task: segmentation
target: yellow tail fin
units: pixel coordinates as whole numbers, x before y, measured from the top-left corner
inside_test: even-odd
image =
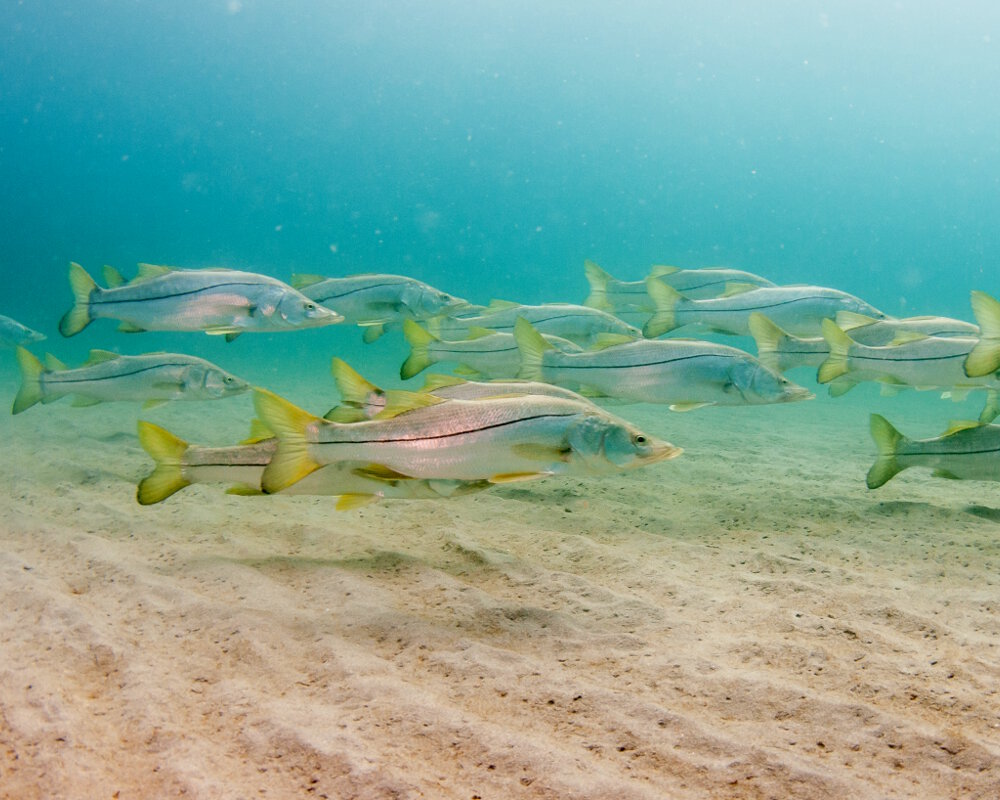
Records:
[[[21,372],[22,384],[18,391],[12,406],[12,414],[18,414],[45,399],[45,393],[41,381],[45,369],[40,360],[23,347],[17,347],[17,359]]]
[[[646,280],[647,291],[656,309],[655,314],[644,324],[643,333],[647,338],[655,338],[677,327],[676,316],[676,307],[679,301],[683,299],[681,294],[658,278],[650,274]]]
[[[870,418],[870,430],[878,451],[878,455],[875,462],[868,472],[866,482],[869,489],[879,488],[904,468],[898,463],[897,456],[900,443],[906,439],[902,434],[883,417],[877,414],[872,414]]]
[[[822,323],[823,335],[830,347],[830,353],[828,357],[818,368],[817,381],[824,384],[829,383],[849,372],[848,354],[853,341],[837,324],[830,319],[824,319]]]
[[[163,428],[145,421],[138,421],[138,434],[140,443],[144,449],[153,459],[156,465],[153,471],[138,484],[137,499],[140,504],[147,505],[158,503],[191,483],[182,475],[183,457],[188,448],[188,444]]]
[[[543,356],[545,351],[554,349],[530,323],[522,317],[517,317],[514,326],[514,334],[520,354],[521,364],[518,374],[519,379],[532,381],[543,381]]]
[[[607,297],[607,285],[613,277],[594,262],[588,259],[584,263],[585,276],[590,286],[590,293],[584,302],[584,305],[606,311],[613,311],[612,306]]]
[[[973,312],[980,327],[981,338],[966,358],[964,368],[968,377],[978,377],[988,375],[1000,370],[1000,302],[984,292],[973,291],[971,298]]]
[[[93,292],[100,291],[95,282],[79,263],[72,262],[69,271],[69,279],[74,298],[74,305],[60,320],[59,329],[63,336],[70,337],[82,331],[92,320],[90,312],[90,299]]]
[[[763,314],[759,312],[753,312],[749,317],[748,322],[749,330],[757,345],[757,357],[760,362],[770,369],[776,372],[781,372],[779,362],[779,348],[782,342],[789,338],[788,334],[779,326]]]
[[[279,492],[322,466],[312,458],[305,436],[307,426],[320,420],[316,417],[276,395],[263,389],[254,389],[254,406],[261,420],[274,432],[278,439],[278,447],[271,461],[265,469],[261,479],[261,489],[267,494]]]
[[[343,402],[353,406],[367,408],[380,400],[384,401],[384,391],[378,386],[367,380],[340,358],[334,357],[331,368],[334,379]],[[381,409],[375,409],[375,413]]]
[[[403,334],[410,347],[410,355],[400,368],[400,376],[404,380],[414,377],[432,364],[434,360],[430,353],[429,348],[431,344],[439,339],[412,320],[406,319],[403,323]]]

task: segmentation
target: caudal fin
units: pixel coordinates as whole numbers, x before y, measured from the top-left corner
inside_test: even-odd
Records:
[[[82,331],[93,319],[90,312],[90,300],[93,292],[100,291],[95,282],[79,263],[72,262],[69,271],[69,279],[74,298],[74,306],[60,319],[59,330],[63,336],[70,337]]]
[[[756,343],[758,352],[757,357],[760,362],[770,369],[776,372],[781,372],[780,365],[779,349],[782,343],[789,338],[788,334],[779,326],[760,312],[753,312],[749,317],[748,322],[749,330]]]
[[[440,340],[411,319],[406,319],[403,323],[403,330],[404,336],[410,348],[410,354],[401,367],[400,372],[401,378],[405,380],[415,376],[435,362],[429,350],[431,344]]]
[[[655,338],[677,327],[676,316],[676,307],[679,301],[683,299],[681,294],[654,275],[650,275],[646,279],[647,291],[656,309],[653,315],[645,324],[643,328],[643,334],[648,338]]]
[[[587,259],[584,263],[585,276],[590,286],[590,293],[584,302],[584,305],[606,311],[613,311],[612,305],[607,297],[608,282],[612,280],[612,276],[591,260]]]
[[[17,347],[17,359],[21,372],[22,384],[18,391],[12,406],[12,414],[18,414],[45,399],[45,394],[41,379],[46,371],[41,361],[23,347]]]
[[[261,420],[274,432],[278,439],[278,448],[261,476],[261,488],[266,494],[275,493],[295,483],[322,466],[312,458],[305,436],[307,426],[320,420],[314,416],[276,395],[263,389],[254,389],[254,406]]]
[[[514,335],[519,351],[521,363],[517,378],[528,381],[543,381],[543,367],[542,363],[544,351],[554,349],[530,323],[522,317],[518,317],[515,322],[514,329]]]
[[[1000,302],[984,292],[972,291],[971,298],[973,312],[980,327],[981,338],[966,358],[964,369],[967,376],[974,377],[989,375],[1000,370]]]
[[[878,455],[875,462],[868,472],[866,482],[869,489],[879,488],[904,468],[899,464],[897,456],[900,443],[904,441],[905,437],[881,415],[873,414],[870,417],[870,430],[878,451]]]
[[[847,374],[849,370],[848,356],[853,340],[830,319],[823,319],[822,328],[823,335],[830,347],[830,353],[827,359],[823,361],[818,370],[817,381],[823,384],[829,383]]]
[[[145,421],[138,421],[138,435],[141,446],[153,459],[156,465],[151,473],[138,484],[137,499],[140,504],[147,505],[158,503],[190,484],[183,474],[182,467],[182,459],[188,448],[187,443],[161,427]]]

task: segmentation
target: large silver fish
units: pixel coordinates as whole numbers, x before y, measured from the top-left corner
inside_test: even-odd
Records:
[[[978,325],[962,320],[938,316],[924,316],[878,320],[853,312],[843,311],[838,313],[835,319],[837,325],[859,343],[870,346],[886,346],[922,336],[953,338],[980,337],[980,329]]]
[[[260,481],[264,492],[281,491],[327,463],[357,461],[373,464],[373,474],[396,478],[463,480],[486,480],[495,483],[533,479],[556,474],[600,474],[634,468],[677,456],[681,449],[642,433],[631,424],[592,405],[562,398],[527,395],[475,400],[445,400],[425,394],[391,393],[386,410],[372,420],[344,424],[327,421],[309,414],[268,391],[256,390],[254,397],[258,415],[279,437],[279,448]]]
[[[625,341],[611,344],[603,349],[574,353],[561,353],[548,347],[527,322],[520,320],[516,329],[522,360],[521,378],[553,383],[627,401],[668,404],[672,410],[683,411],[709,405],[749,405],[790,402],[813,398],[812,393],[764,366],[750,354],[736,348],[710,342],[682,339]]]
[[[95,319],[110,318],[123,321],[120,329],[127,332],[148,331],[201,331],[211,334],[223,334],[230,340],[244,331],[280,331],[326,325],[342,321],[340,314],[315,302],[277,279],[254,273],[222,269],[185,270],[142,264],[136,279],[129,283],[101,289],[79,264],[70,265],[69,277],[75,300],[74,306],[61,319],[59,329],[64,336],[76,335]],[[112,270],[110,283],[118,283],[118,273]]]
[[[47,336],[29,328],[21,323],[7,316],[0,315],[0,347],[6,347],[10,348],[22,346],[44,340]]]
[[[160,427],[141,420],[138,425],[139,442],[156,463],[153,471],[140,482],[137,489],[137,501],[144,505],[158,503],[185,487],[193,484],[216,483],[229,484],[231,494],[262,494],[259,481],[278,448],[278,440],[271,436],[244,444],[227,447],[192,446]],[[337,510],[357,507],[381,498],[412,499],[438,499],[466,494],[488,488],[490,484],[485,481],[407,480],[371,476],[364,463],[340,462],[324,466],[285,489],[283,494],[338,496]]]
[[[602,333],[615,333],[639,339],[642,335],[640,330],[609,313],[589,307],[564,303],[550,303],[539,305],[523,305],[502,301],[494,301],[485,312],[472,316],[433,318],[427,321],[427,329],[439,339],[456,341],[467,338],[471,329],[485,329],[512,334],[515,322],[519,317],[527,319],[540,333],[562,337],[580,345],[592,345]]]
[[[834,319],[838,311],[849,310],[878,319],[885,318],[885,314],[858,298],[835,289],[815,286],[786,286],[753,288],[713,299],[691,300],[655,278],[648,278],[647,289],[658,310],[644,326],[644,334],[651,338],[688,325],[700,325],[715,331],[738,335],[750,335],[749,318],[753,312],[762,313],[787,332],[797,336],[815,336],[820,334],[822,319]]]
[[[81,367],[70,369],[49,354],[47,369],[34,355],[20,347],[17,354],[22,376],[22,384],[13,404],[12,414],[18,414],[39,402],[49,403],[68,395],[74,396],[73,405],[88,405],[112,401],[140,401],[151,405],[174,400],[205,400],[221,398],[244,392],[250,388],[248,383],[203,359],[183,354],[157,353],[134,356],[126,356],[100,350],[92,350],[88,361]]]
[[[950,390],[993,389],[1000,387],[1000,380],[994,373],[970,378],[965,374],[964,363],[980,340],[973,338],[916,337],[895,345],[872,347],[860,344],[843,331],[831,320],[823,320],[823,332],[831,352],[818,369],[817,379],[821,384],[836,380],[845,390],[862,381],[875,381],[907,387]]]
[[[423,320],[440,314],[451,315],[470,311],[474,308],[465,300],[458,298],[413,278],[390,274],[360,274],[351,276],[330,278],[313,275],[292,275],[292,286],[317,303],[335,309],[349,323],[365,326],[365,342],[371,342],[378,338],[390,327],[399,325],[404,319]]]
[[[760,276],[740,270],[720,267],[685,269],[669,266],[653,266],[648,276],[667,284],[688,298],[699,299],[715,297],[723,293],[728,285],[741,284],[752,286],[774,286],[772,282]],[[593,261],[585,260],[585,275],[590,286],[590,293],[584,304],[618,315],[633,312],[644,312],[647,316],[657,310],[647,291],[646,281],[622,281],[613,277]]]
[[[486,379],[515,378],[520,368],[520,356],[514,334],[494,330],[471,328],[469,338],[458,341],[441,340],[413,321],[408,320],[403,323],[403,332],[410,349],[410,354],[401,366],[400,375],[403,380],[411,378],[433,364],[443,361],[454,361]],[[565,338],[543,334],[546,340],[557,349],[565,352],[580,351],[580,346]]]
[[[967,480],[1000,481],[1000,425],[964,422],[954,424],[939,437],[917,440],[906,438],[883,417],[873,413],[870,419],[872,436],[878,451],[878,457],[867,475],[867,486],[872,489],[880,487],[901,471],[916,466],[932,468],[936,477]]]

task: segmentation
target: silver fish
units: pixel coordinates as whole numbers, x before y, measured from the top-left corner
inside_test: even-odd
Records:
[[[905,318],[877,320],[864,315],[846,311],[836,313],[835,322],[858,343],[870,346],[886,346],[922,336],[953,338],[980,337],[980,329],[978,325],[962,320],[937,316],[922,316]]]
[[[137,486],[137,499],[140,504],[147,505],[160,502],[186,486],[205,483],[231,484],[230,494],[262,494],[259,481],[278,448],[278,441],[274,436],[231,447],[210,447],[192,446],[160,427],[140,420],[138,431],[141,444],[157,465]],[[363,463],[339,462],[324,466],[284,490],[283,494],[338,496],[337,511],[354,508],[381,498],[412,499],[438,499],[463,495],[489,488],[487,481],[405,480],[370,477]]]
[[[142,264],[136,279],[129,283],[101,289],[79,264],[72,263],[69,276],[76,303],[60,320],[60,332],[65,336],[76,335],[96,318],[111,318],[123,321],[120,330],[131,332],[152,330],[161,331],[202,331],[212,334],[224,334],[230,340],[244,331],[279,331],[326,325],[342,321],[343,317],[274,278],[254,273],[222,269],[179,270],[153,265]]]
[[[305,412],[270,392],[256,389],[254,397],[258,415],[279,436],[279,449],[262,476],[262,489],[269,493],[284,489],[329,462],[358,461],[372,463],[374,474],[393,479],[405,478],[460,480],[486,480],[496,483],[534,479],[555,474],[600,474],[633,468],[678,456],[681,449],[642,433],[631,424],[592,405],[561,398],[533,396],[509,396],[471,401],[445,400],[424,394],[391,393],[386,410],[375,419],[347,424],[326,421]]]
[[[954,424],[939,437],[917,440],[906,438],[882,416],[873,413],[870,419],[872,436],[878,449],[878,457],[868,472],[866,482],[870,489],[879,488],[901,471],[916,466],[932,468],[934,476],[952,479],[994,481],[1000,481],[1000,425],[964,422]]]
[[[584,306],[562,303],[551,303],[539,305],[522,305],[501,301],[494,301],[486,312],[478,315],[449,318],[437,317],[427,320],[426,327],[435,336],[441,339],[454,341],[467,338],[470,329],[479,328],[512,334],[516,319],[522,317],[526,319],[542,333],[562,337],[580,345],[590,345],[603,333],[615,333],[639,338],[643,335],[639,329],[606,312]]]
[[[859,298],[831,288],[812,286],[787,286],[754,288],[714,299],[696,300],[687,299],[670,287],[653,278],[648,278],[646,287],[658,310],[644,327],[644,334],[651,338],[687,325],[701,325],[715,331],[739,335],[750,335],[749,316],[755,312],[762,313],[787,332],[797,336],[815,336],[820,333],[822,319],[834,319],[838,311],[849,310],[881,320],[887,316]]]
[[[68,395],[74,395],[73,405],[91,405],[102,402],[129,400],[145,402],[150,405],[173,400],[205,400],[221,398],[245,392],[251,387],[248,383],[203,359],[187,355],[168,353],[157,353],[134,356],[126,356],[100,350],[92,350],[88,361],[81,367],[70,369],[49,354],[47,368],[27,350],[19,347],[17,354],[22,376],[22,384],[13,404],[12,414],[18,414],[38,403],[50,403]]]
[[[716,297],[724,292],[727,285],[742,284],[749,286],[774,286],[772,282],[760,276],[740,270],[720,267],[711,267],[695,269],[682,269],[670,266],[653,266],[648,276],[667,284],[686,297],[693,299]],[[584,304],[618,315],[630,312],[645,312],[647,316],[657,310],[647,291],[646,281],[622,281],[613,277],[593,261],[585,260],[585,275],[590,286],[590,293]]]
[[[365,341],[374,341],[391,327],[398,326],[403,319],[422,320],[441,314],[448,315],[468,312],[474,308],[465,300],[456,297],[410,277],[390,274],[360,274],[351,276],[330,278],[312,275],[292,275],[292,286],[319,304],[336,309],[348,323],[366,326]]]
[[[549,348],[528,323],[519,320],[516,332],[522,355],[521,377],[528,380],[541,380],[627,401],[669,404],[671,410],[684,411],[708,405],[750,405],[799,401],[813,398],[812,393],[764,366],[750,354],[736,348],[705,341],[679,339],[630,341],[610,344],[606,348],[578,353],[561,353]]]
[[[830,348],[824,337],[799,337],[791,335],[758,311],[748,317],[748,328],[757,345],[757,356],[761,363],[774,371],[782,373],[788,370],[800,367],[818,368],[829,356]]]
[[[44,340],[47,336],[29,328],[21,323],[7,316],[0,315],[0,347],[6,347],[10,348],[22,346]]]
[[[441,340],[413,321],[408,320],[403,323],[403,331],[411,352],[400,368],[400,377],[405,380],[411,378],[433,364],[443,361],[455,361],[478,376],[491,379],[516,377],[520,368],[520,358],[517,343],[512,333],[476,328],[469,328],[469,338],[458,341]],[[580,351],[580,346],[565,338],[543,334],[548,342],[557,349],[565,352]]]

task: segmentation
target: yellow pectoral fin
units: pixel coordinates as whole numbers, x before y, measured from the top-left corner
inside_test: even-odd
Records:
[[[378,495],[353,493],[354,494],[345,494],[340,496],[334,508],[339,511],[344,511],[356,509],[362,507],[378,500]]]
[[[549,463],[558,461],[561,462],[567,460],[571,452],[571,448],[559,448],[554,446],[535,444],[528,444],[527,443],[513,445],[512,449],[515,454],[523,458]]]
[[[357,476],[376,480],[390,482],[394,482],[402,480],[413,480],[412,476],[407,475],[396,471],[382,464],[373,463],[363,467],[357,468],[351,471]]]

